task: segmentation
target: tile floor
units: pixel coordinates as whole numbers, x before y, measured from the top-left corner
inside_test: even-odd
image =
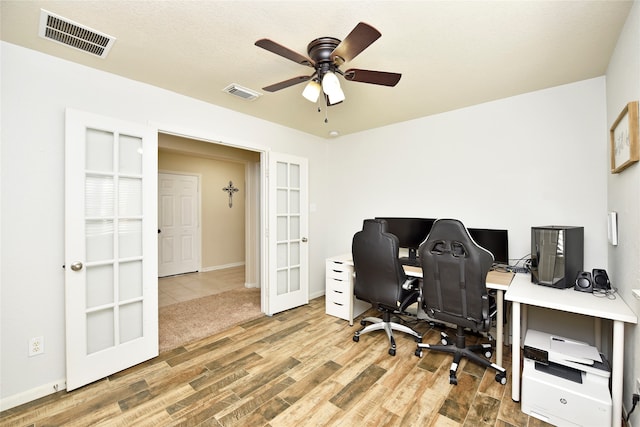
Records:
[[[233,289],[244,287],[244,266],[230,268],[205,272],[198,272],[166,277],[158,279],[158,287],[159,307],[165,306],[218,293]]]

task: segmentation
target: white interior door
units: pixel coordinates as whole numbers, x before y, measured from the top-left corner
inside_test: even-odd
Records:
[[[71,390],[154,357],[158,354],[157,235],[157,132],[145,126],[68,109],[66,115],[65,237],[66,349],[67,390]]]
[[[268,263],[269,273],[266,314],[270,315],[308,303],[309,288],[308,265],[308,159],[270,152],[268,180],[269,192]]]
[[[181,274],[200,270],[200,247],[199,208],[199,177],[191,175],[160,173],[158,179],[158,221],[159,277]]]

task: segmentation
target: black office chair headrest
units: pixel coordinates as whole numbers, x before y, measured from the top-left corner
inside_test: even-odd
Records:
[[[424,243],[430,242],[430,246],[425,249],[434,254],[441,254],[450,253],[455,257],[468,257],[467,248],[476,247],[490,255],[493,262],[493,256],[490,252],[483,248],[475,242],[462,222],[456,219],[437,219],[434,223],[432,228]]]
[[[367,231],[383,233],[387,232],[388,226],[386,220],[382,219],[365,219],[363,222],[363,226],[362,230]]]

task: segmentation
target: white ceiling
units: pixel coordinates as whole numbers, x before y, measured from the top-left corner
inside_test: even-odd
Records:
[[[506,97],[604,75],[612,51],[632,5],[631,1],[205,1],[2,1],[0,5],[2,40],[95,68],[160,87],[230,109],[322,137],[335,130],[344,135]],[[310,75],[313,70],[254,46],[256,39],[268,38],[306,56],[306,44],[318,37],[331,36],[343,39],[362,20],[382,32],[382,37],[341,69],[358,68],[403,73],[400,82],[394,88],[341,80],[347,100],[318,113],[317,106],[301,97],[304,83],[273,93],[262,91],[262,87],[300,75]],[[116,38],[115,45],[105,60],[38,37],[38,27],[41,8]],[[264,94],[256,101],[246,101],[221,91],[232,82]]]

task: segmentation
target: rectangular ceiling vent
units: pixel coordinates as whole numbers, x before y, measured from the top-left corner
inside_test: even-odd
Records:
[[[262,95],[254,90],[248,89],[236,84],[231,84],[223,89],[223,91],[235,96],[251,101],[256,99]]]
[[[39,31],[39,36],[89,53],[102,58],[106,57],[115,42],[115,38],[54,14],[41,8]]]

